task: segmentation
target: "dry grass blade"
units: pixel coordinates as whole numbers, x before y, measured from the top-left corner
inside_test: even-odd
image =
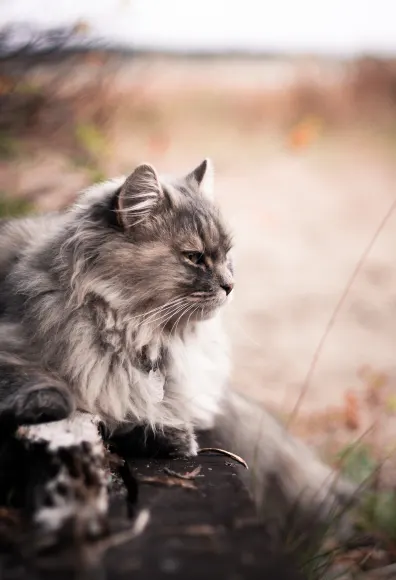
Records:
[[[396,207],[396,198],[391,204],[387,212],[381,221],[374,234],[361,256],[354,269],[335,307],[314,353],[311,364],[305,378],[297,401],[288,419],[286,427],[289,428],[292,422],[295,418],[301,405],[303,399],[310,385],[312,377],[327,338],[334,325],[338,315],[361,268],[379,236],[381,232],[393,213]]]
[[[198,454],[203,453],[209,452],[218,453],[224,455],[233,459],[243,466],[247,469],[248,469],[248,465],[244,459],[237,455],[229,451],[223,449],[217,448],[207,447],[209,448],[202,448],[198,450]]]
[[[131,528],[115,533],[109,537],[97,542],[91,546],[91,550],[95,556],[110,549],[126,543],[142,534],[146,528],[150,520],[150,513],[147,509],[143,509],[137,516],[133,525]]]
[[[19,523],[20,521],[20,515],[16,509],[14,509],[6,507],[1,507],[0,510],[0,522],[5,522],[13,524]]]
[[[187,489],[196,490],[197,488],[195,484],[191,481],[187,481],[183,479],[176,477],[147,476],[146,476],[139,477],[139,482],[144,483],[156,485],[161,485],[169,487],[181,487]]]
[[[201,466],[198,466],[198,467],[191,471],[192,472],[187,472],[184,474],[179,473],[170,469],[170,468],[166,467],[164,468],[164,472],[169,475],[184,480],[192,480],[196,478],[200,474],[201,470]]]
[[[396,564],[393,564],[371,571],[365,573],[360,576],[361,580],[393,580],[396,576]]]
[[[106,455],[107,460],[108,464],[111,469],[116,469],[121,466],[125,463],[125,460],[118,455],[108,452]]]
[[[195,525],[191,525],[184,529],[184,533],[191,536],[198,536],[209,537],[214,536],[219,532],[218,528],[208,524],[197,524]]]

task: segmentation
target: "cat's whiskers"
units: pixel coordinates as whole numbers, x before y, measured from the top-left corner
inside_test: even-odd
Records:
[[[160,306],[143,313],[135,316],[131,318],[131,320],[136,319],[142,317],[146,317],[151,314],[153,315],[157,314],[162,310],[181,301],[185,297],[178,297],[180,298],[173,299]]]
[[[191,305],[186,308],[186,309],[180,316],[174,325],[174,327],[176,323],[175,331],[175,335],[176,333],[177,325],[183,315],[187,314],[188,311],[191,307]],[[185,327],[187,327],[189,323],[189,321],[194,312],[198,307],[197,307],[193,305],[193,310],[191,310],[191,311],[186,322]],[[167,341],[169,345],[171,341],[171,334],[173,330],[173,326],[170,332]]]
[[[156,312],[145,319],[140,321],[140,325],[147,325],[151,324],[156,321],[159,320],[168,314],[174,309],[182,305],[183,301],[182,299],[178,299],[162,307]]]
[[[145,321],[141,324],[145,324],[150,323],[150,324],[159,320],[160,321],[165,318],[165,325],[168,320],[169,320],[179,312],[185,307],[185,306],[184,302],[183,304],[176,304],[178,305],[172,307],[169,311],[164,314],[153,320],[147,321]],[[161,322],[152,329],[154,330],[160,326]]]
[[[199,306],[195,306],[195,308],[191,311],[189,315],[186,323],[186,328],[188,325],[192,315],[198,310]]]
[[[179,322],[184,315],[192,308],[195,306],[190,304],[184,309],[186,310],[182,310],[181,314],[173,325],[170,331],[170,336],[172,333],[173,329],[175,329],[175,333],[176,335],[176,330]]]
[[[154,329],[155,330],[158,328],[160,328],[160,332],[162,332],[166,326],[172,319],[174,317],[180,313],[185,307],[185,305],[181,306],[176,312],[172,312],[168,317],[157,325]]]

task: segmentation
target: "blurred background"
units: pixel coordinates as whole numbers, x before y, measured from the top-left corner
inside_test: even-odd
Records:
[[[217,196],[235,234],[237,285],[227,322],[233,343],[234,387],[251,396],[286,420],[303,394],[291,428],[328,457],[372,427],[371,445],[387,450],[396,429],[396,214],[390,217],[363,262],[319,354],[314,356],[335,308],[355,268],[396,196],[396,6],[393,0],[280,0],[276,2],[208,0],[187,3],[180,0],[0,0],[0,213],[6,215],[62,208],[71,202],[79,190],[92,183],[130,170],[140,161],[151,161],[159,171],[185,173],[209,155],[216,167]]]

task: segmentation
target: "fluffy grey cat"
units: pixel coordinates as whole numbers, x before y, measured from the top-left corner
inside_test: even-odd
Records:
[[[42,216],[0,222],[0,429],[13,429],[18,425],[63,419],[77,408],[98,415],[114,437],[124,437],[135,454],[142,447],[171,454],[194,455],[197,450],[194,428],[210,428],[219,409],[228,372],[227,346],[220,323],[220,312],[233,288],[230,237],[212,200],[213,176],[211,162],[205,160],[183,179],[160,179],[152,165],[139,165],[130,176],[98,185],[86,191],[68,211]]]
[[[0,222],[0,431],[10,432],[19,425],[53,421],[70,416],[76,408],[99,416],[109,436],[123,455],[194,455],[198,450],[194,431],[215,427],[213,434],[223,445],[241,454],[248,462],[247,483],[266,519],[280,524],[272,527],[281,530],[299,505],[300,523],[308,529],[307,519],[324,521],[335,506],[348,504],[356,491],[349,483],[342,480],[255,403],[225,388],[229,372],[227,342],[221,328],[220,311],[232,295],[233,283],[230,237],[213,202],[213,169],[207,159],[193,171],[181,179],[160,179],[151,165],[140,165],[130,176],[89,188],[68,211],[45,216]]]

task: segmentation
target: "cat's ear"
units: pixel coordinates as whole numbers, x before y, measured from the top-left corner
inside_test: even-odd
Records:
[[[199,190],[207,197],[212,200],[214,197],[214,171],[213,164],[210,159],[206,158],[204,161],[187,176],[187,180],[194,180],[198,185]]]
[[[126,227],[136,225],[145,219],[155,208],[163,196],[162,188],[155,169],[149,164],[144,163],[138,166],[127,178],[122,186],[118,196],[118,213],[121,223]]]

